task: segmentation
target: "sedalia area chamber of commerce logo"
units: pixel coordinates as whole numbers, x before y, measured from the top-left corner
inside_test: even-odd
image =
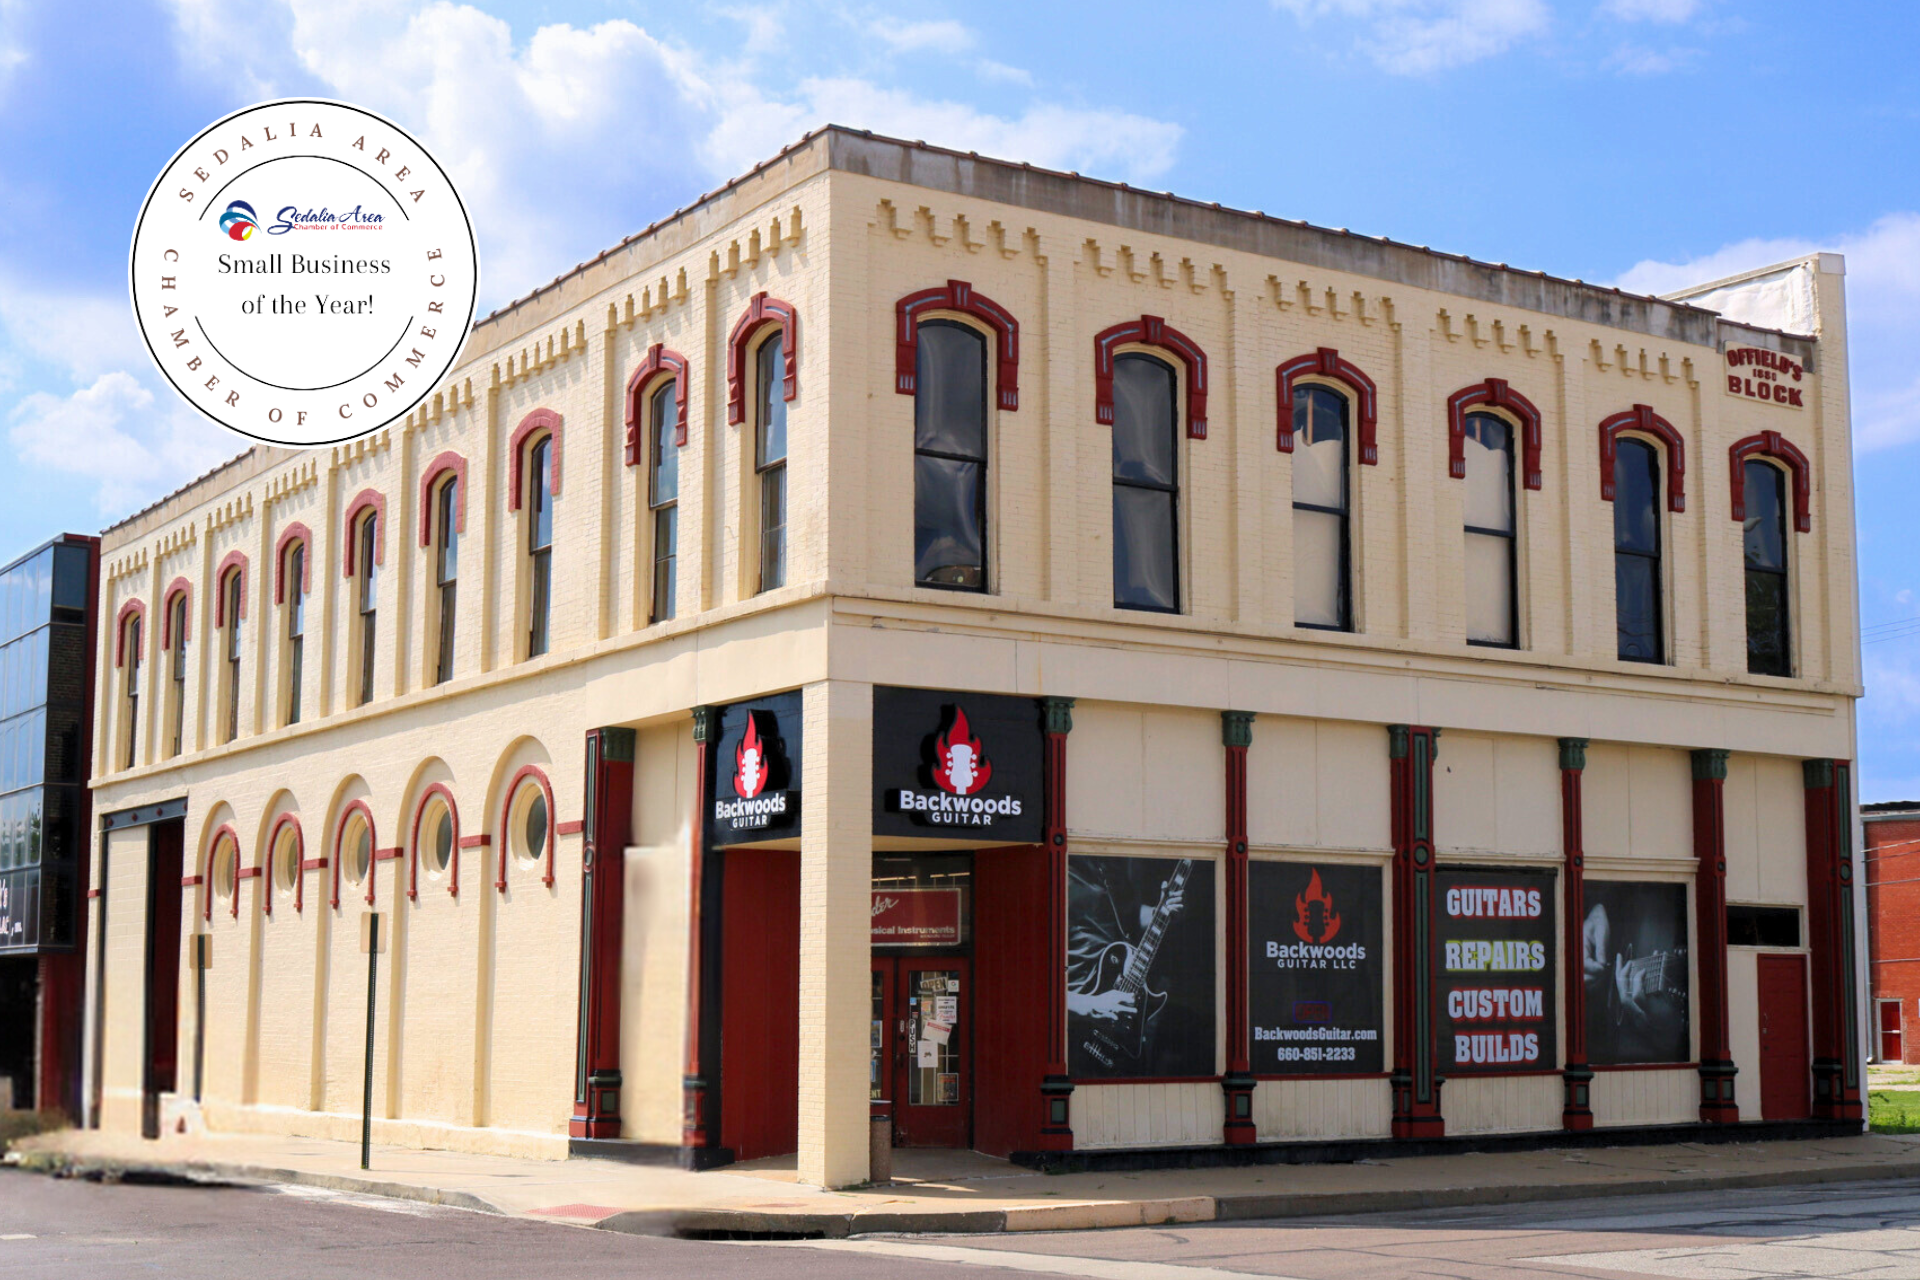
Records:
[[[989,827],[996,817],[1018,817],[1024,812],[1023,799],[1012,794],[985,794],[993,774],[993,764],[984,742],[975,734],[962,705],[952,705],[950,723],[930,736],[931,767],[926,771],[935,786],[931,789],[897,788],[887,798],[888,806],[926,826]]]

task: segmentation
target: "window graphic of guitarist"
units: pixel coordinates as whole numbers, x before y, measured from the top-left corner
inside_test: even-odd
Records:
[[[1685,948],[1660,949],[1635,958],[1633,944],[1620,944],[1606,905],[1597,903],[1586,913],[1582,933],[1583,976],[1587,990],[1589,1035],[1602,1041],[1596,1048],[1611,1048],[1611,1054],[1596,1054],[1596,1060],[1631,1061],[1681,1060],[1686,1057],[1687,991],[1687,962]]]
[[[1145,900],[1150,885],[1132,882],[1124,869],[1129,859],[1075,858],[1069,860],[1068,1013],[1076,1054],[1092,1072],[1122,1076],[1160,1074],[1153,1049],[1169,994],[1153,984],[1153,966],[1166,931],[1182,909],[1192,861],[1182,859],[1159,885],[1155,900]]]

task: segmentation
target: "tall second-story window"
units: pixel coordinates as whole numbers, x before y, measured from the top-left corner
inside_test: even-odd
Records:
[[[1620,660],[1656,663],[1665,662],[1663,627],[1662,535],[1659,506],[1661,461],[1655,446],[1644,440],[1622,436],[1615,446],[1614,518],[1616,586],[1617,653]]]
[[[241,621],[240,608],[243,590],[243,574],[236,570],[229,572],[221,587],[223,598],[225,653],[224,689],[225,707],[225,741],[231,742],[237,738],[239,725],[239,706],[241,698]]]
[[[545,436],[531,446],[528,453],[526,508],[528,516],[529,620],[527,635],[527,655],[530,659],[549,651],[552,583],[551,547],[553,534],[553,503],[551,489],[552,436]]]
[[[183,730],[185,714],[187,663],[187,634],[188,596],[183,592],[174,597],[169,606],[168,637],[171,641],[170,666],[170,689],[168,703],[169,756],[179,755],[183,748]]]
[[[287,550],[284,572],[286,598],[286,675],[287,683],[285,724],[296,724],[301,720],[302,705],[306,545],[297,541]]]
[[[436,627],[436,658],[434,683],[444,683],[452,678],[457,614],[459,478],[456,474],[441,484],[436,493],[433,523],[435,541]]]
[[[1792,675],[1790,642],[1787,543],[1786,472],[1766,462],[1751,460],[1744,462],[1744,544],[1748,671],[1752,673],[1785,676]]]
[[[1463,426],[1466,473],[1465,538],[1466,638],[1472,644],[1509,647],[1518,644],[1513,429],[1506,420],[1491,414],[1477,413],[1466,416]]]
[[[1349,472],[1350,451],[1349,400],[1328,387],[1310,384],[1295,387],[1292,406],[1294,441],[1292,469],[1295,616],[1296,626],[1346,631],[1352,629]]]
[[[122,641],[124,656],[123,662],[126,735],[122,767],[131,768],[136,764],[139,727],[139,707],[142,666],[142,619],[137,613],[125,621]]]
[[[376,555],[379,548],[378,512],[369,512],[363,518],[358,530],[356,602],[358,619],[357,643],[359,663],[356,705],[365,705],[373,700],[377,632],[378,570]]]
[[[1171,612],[1180,609],[1178,557],[1178,439],[1177,378],[1171,365],[1152,356],[1130,352],[1113,361],[1112,507],[1114,603],[1116,607]]]
[[[674,618],[676,611],[678,448],[675,442],[676,382],[672,379],[662,379],[649,398],[647,414],[648,430],[649,505],[653,513],[652,586],[650,621],[659,622]]]
[[[920,585],[977,590],[986,590],[987,431],[987,350],[985,337],[973,328],[951,321],[922,321],[917,328],[915,387],[915,582]]]
[[[760,592],[784,586],[787,580],[787,524],[788,502],[787,471],[787,413],[779,362],[783,335],[777,330],[759,346],[756,355],[755,471],[759,478],[760,518]]]

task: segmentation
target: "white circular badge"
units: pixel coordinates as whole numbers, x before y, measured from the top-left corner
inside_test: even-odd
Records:
[[[178,152],[155,181],[140,212],[130,255],[130,284],[136,320],[159,368],[179,392],[209,417],[244,436],[305,448],[364,436],[404,416],[427,396],[457,360],[472,320],[478,281],[477,247],[464,206],[444,170],[413,136],[375,113],[339,102],[297,98],[246,108],[211,125]]]

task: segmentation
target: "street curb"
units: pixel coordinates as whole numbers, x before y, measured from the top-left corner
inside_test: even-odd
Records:
[[[644,1211],[616,1215],[594,1224],[599,1229],[628,1233],[714,1239],[819,1238],[836,1239],[873,1234],[983,1234],[1106,1229],[1186,1223],[1322,1216],[1616,1198],[1920,1177],[1920,1162],[1897,1165],[1860,1165],[1826,1169],[1782,1170],[1587,1184],[1543,1184],[1365,1192],[1274,1194],[1036,1205],[999,1210],[807,1212],[712,1209],[688,1212]]]
[[[86,1177],[93,1174],[173,1177],[194,1181],[221,1181],[230,1180],[310,1186],[330,1190],[390,1198],[504,1216],[507,1212],[476,1194],[378,1179],[261,1166],[190,1161],[135,1161],[104,1157],[76,1157],[57,1152],[19,1152],[18,1169],[61,1177]]]

